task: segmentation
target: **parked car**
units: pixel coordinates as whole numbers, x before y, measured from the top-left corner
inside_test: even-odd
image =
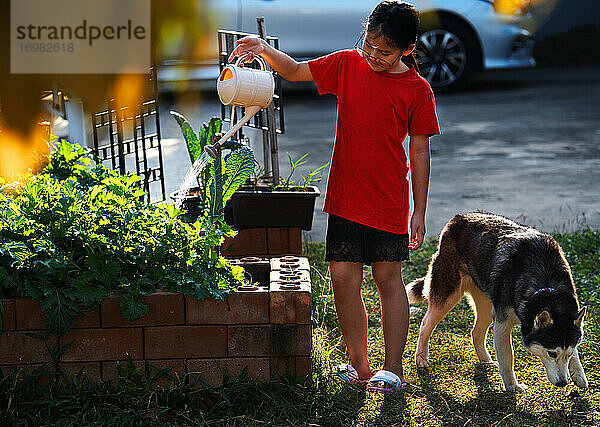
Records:
[[[470,77],[483,70],[517,67],[531,67],[536,64],[532,56],[533,41],[527,27],[531,17],[528,10],[529,1],[523,0],[523,5],[509,11],[501,9],[503,0],[410,0],[420,11],[423,30],[419,37],[416,50],[421,72],[435,90],[448,90],[464,88]],[[352,48],[361,33],[361,27],[369,14],[379,1],[373,0],[208,0],[205,7],[213,14],[220,28],[250,33],[257,33],[256,17],[264,16],[268,34],[279,37],[280,49],[299,60],[310,59],[336,50]],[[176,66],[182,66],[182,61],[164,65],[159,72],[159,80],[164,82],[177,77]],[[218,69],[197,68],[195,73],[188,68],[188,77],[201,79],[218,77]]]

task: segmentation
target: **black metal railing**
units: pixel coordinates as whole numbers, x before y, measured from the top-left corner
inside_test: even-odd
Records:
[[[148,80],[151,86],[152,98],[134,107],[120,107],[115,99],[110,99],[106,110],[92,114],[92,120],[94,147],[94,153],[100,158],[104,165],[125,174],[128,169],[141,177],[140,185],[146,193],[145,199],[149,204],[166,200],[164,169],[162,153],[157,86],[155,68],[152,67]]]

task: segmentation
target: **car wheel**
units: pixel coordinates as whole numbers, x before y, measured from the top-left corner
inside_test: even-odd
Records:
[[[426,28],[419,36],[415,50],[415,56],[419,65],[421,75],[426,78],[434,90],[443,91],[451,91],[463,89],[472,75],[479,70],[481,62],[479,45],[469,28],[463,22],[451,17],[441,17],[436,28]]]

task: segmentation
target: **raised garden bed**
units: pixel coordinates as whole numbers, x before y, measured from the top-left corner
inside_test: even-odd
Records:
[[[253,256],[262,256],[271,257],[285,255],[301,255],[302,251],[302,236],[300,228],[277,227],[270,227],[266,228],[255,228],[239,230],[237,235],[232,238],[226,238],[221,248],[222,255],[226,257]]]
[[[70,332],[59,338],[49,334],[45,342],[37,336],[45,333],[45,316],[38,301],[16,298],[3,299],[4,312],[2,316],[3,331],[0,335],[0,368],[5,376],[20,370],[30,371],[49,363],[48,371],[53,371],[52,358],[46,346],[60,348],[72,343],[58,358],[58,367],[67,375],[75,374],[82,369],[91,381],[115,379],[118,374],[117,364],[130,360],[138,367],[146,361],[160,369],[172,366],[171,375],[183,376],[187,372],[214,386],[222,384],[224,372],[236,378],[246,369],[248,377],[260,380],[274,379],[284,375],[303,377],[310,382],[311,362],[311,306],[310,277],[307,259],[298,257],[277,258],[244,258],[233,260],[234,264],[241,265],[258,285],[239,289],[224,301],[210,300],[198,300],[190,296],[167,292],[158,292],[145,296],[144,301],[149,307],[148,314],[132,323],[123,317],[117,296],[104,298],[96,309],[85,314],[80,313]],[[165,377],[159,382],[165,386],[170,380]]]

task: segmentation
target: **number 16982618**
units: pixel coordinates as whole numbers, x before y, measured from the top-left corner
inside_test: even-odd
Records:
[[[23,53],[29,53],[33,52],[38,53],[40,52],[45,53],[72,52],[74,51],[74,43],[62,43],[40,42],[28,42],[26,43],[20,43],[20,51]]]

